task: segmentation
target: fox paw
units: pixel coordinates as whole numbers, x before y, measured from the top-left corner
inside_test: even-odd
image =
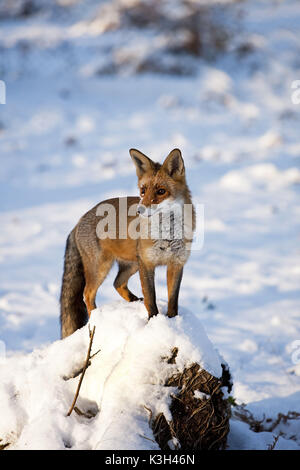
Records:
[[[178,315],[178,313],[176,312],[168,312],[167,315],[169,318],[172,318]]]

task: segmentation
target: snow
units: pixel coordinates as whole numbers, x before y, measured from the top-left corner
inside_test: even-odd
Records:
[[[274,443],[275,438],[279,435],[273,434],[269,432],[261,432],[257,433],[250,430],[249,429],[247,424],[239,421],[231,420],[231,431],[229,437],[228,444],[231,449],[248,450],[268,450]],[[299,450],[299,446],[292,440],[288,440],[280,436],[275,444],[274,449],[279,450]]]
[[[180,316],[170,319],[166,317],[167,303],[159,302],[160,314],[148,322],[146,310],[142,302],[129,303],[118,301],[92,311],[89,324],[69,337],[28,354],[22,354],[8,358],[0,370],[1,381],[0,410],[1,417],[0,434],[3,442],[10,442],[10,449],[99,449],[106,450],[159,449],[148,423],[150,409],[154,416],[162,412],[168,420],[172,419],[169,409],[172,393],[177,391],[172,387],[163,387],[166,379],[190,366],[195,362],[218,378],[222,375],[221,360],[196,316],[183,309]],[[89,342],[89,332],[94,326],[95,330],[91,355],[99,351],[92,359],[83,380],[77,405],[81,411],[96,410],[96,415],[89,424],[88,418],[73,414],[67,416],[78,382],[78,377],[66,380],[83,366]],[[175,364],[170,364],[162,358],[170,358],[174,347],[179,348]]]
[[[63,381],[60,375],[81,363],[87,348],[87,335],[81,332],[65,342],[59,342],[58,302],[66,237],[83,213],[104,198],[136,194],[136,175],[127,149],[134,147],[160,161],[175,147],[181,148],[194,203],[204,204],[204,241],[202,249],[194,250],[185,268],[180,295],[181,312],[189,310],[200,320],[209,338],[230,366],[234,383],[232,395],[239,406],[243,403],[256,420],[264,419],[262,432],[254,433],[247,424],[232,416],[229,449],[266,449],[280,433],[275,449],[300,448],[300,433],[299,310],[299,221],[300,157],[299,130],[300,108],[295,99],[293,84],[299,77],[299,6],[297,0],[236,2],[232,8],[243,11],[241,31],[229,42],[229,51],[212,60],[178,58],[193,75],[136,74],[136,68],[153,48],[164,67],[170,59],[163,49],[166,38],[151,30],[118,28],[120,10],[109,7],[102,19],[94,13],[103,2],[75,0],[67,11],[54,9],[53,2],[44,0],[40,11],[25,18],[1,18],[0,37],[0,79],[6,82],[6,105],[0,105],[0,264],[0,351],[6,350],[6,362],[1,351],[0,374],[5,369],[5,379],[1,380],[0,393],[7,405],[1,423],[0,439],[15,432],[18,448],[34,442],[36,447],[57,448],[89,446],[96,449],[97,442],[89,442],[92,424],[77,416],[64,417],[76,386],[70,381]],[[119,297],[112,285],[116,272],[114,268],[99,290],[97,306],[110,310]],[[107,431],[113,436],[120,421],[145,433],[145,421],[121,416]],[[165,269],[157,269],[157,298],[167,299]],[[279,414],[298,413],[298,418],[283,420],[271,430]],[[142,295],[137,274],[130,282],[133,293]],[[42,435],[40,411],[48,423]],[[118,66],[111,75],[105,73],[115,61]],[[142,438],[139,444],[151,448],[152,442]],[[17,389],[23,390],[20,400],[14,396]],[[63,353],[65,361],[54,359]],[[187,341],[195,342],[187,331]],[[130,321],[139,323],[138,314]],[[179,6],[174,15],[183,13]]]
[[[199,391],[200,390],[196,390],[194,393],[194,397],[197,399],[203,400],[202,399],[208,400],[210,397],[210,395],[204,393]]]

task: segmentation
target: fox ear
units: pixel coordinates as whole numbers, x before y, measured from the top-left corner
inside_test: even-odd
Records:
[[[153,169],[154,168],[154,164],[151,159],[150,159],[145,155],[141,152],[135,149],[130,149],[129,152],[132,159],[136,167],[136,171],[138,178],[141,178],[145,172],[146,172]]]
[[[184,162],[181,153],[182,152],[178,149],[173,149],[169,154],[165,160],[162,166],[172,178],[181,177],[185,175],[185,171]]]

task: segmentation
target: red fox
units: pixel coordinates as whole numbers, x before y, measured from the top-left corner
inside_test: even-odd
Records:
[[[162,164],[156,163],[136,149],[130,149],[130,155],[136,168],[140,197],[115,198],[103,201],[86,213],[71,232],[67,240],[65,253],[64,270],[60,300],[61,310],[60,318],[62,338],[70,335],[85,324],[92,310],[96,308],[95,300],[97,291],[109,272],[114,262],[117,261],[119,269],[114,284],[115,289],[127,301],[143,300],[150,318],[158,313],[155,290],[154,277],[155,267],[159,265],[167,265],[168,304],[167,315],[171,317],[178,315],[178,297],[184,266],[189,256],[193,233],[195,226],[195,212],[191,199],[191,195],[186,182],[184,162],[179,149],[173,149]],[[128,288],[128,279],[139,270],[143,299],[139,299]],[[188,224],[189,235],[183,227],[182,208],[187,206],[191,209]],[[110,225],[110,230],[103,230]]]

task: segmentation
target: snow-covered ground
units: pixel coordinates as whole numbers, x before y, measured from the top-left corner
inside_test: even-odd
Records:
[[[163,386],[166,380],[187,366],[197,363],[217,378],[222,376],[221,358],[207,337],[200,322],[195,315],[187,311],[171,320],[166,315],[166,303],[159,303],[160,311],[165,313],[156,317],[154,321],[148,322],[146,310],[142,302],[131,304],[119,301],[93,311],[89,327],[91,331],[95,327],[91,353],[93,357],[84,377],[76,405],[84,416],[78,416],[75,411],[67,417],[78,383],[78,377],[70,378],[82,368],[88,348],[89,338],[88,325],[63,341],[57,341],[42,350],[36,350],[29,355],[9,358],[0,372],[2,384],[0,406],[1,417],[0,434],[4,443],[10,443],[10,449],[95,449],[99,450],[118,449],[136,450],[159,449],[149,425],[149,411],[155,416],[162,412],[168,421],[172,419],[169,409],[171,394],[176,393],[176,388]],[[161,359],[169,358],[174,347],[178,349],[175,365]],[[43,390],[45,380],[48,384],[47,389]],[[229,396],[225,386],[224,395]]]
[[[297,1],[246,1],[235,7],[244,10],[241,32],[233,39],[229,51],[210,63],[199,59],[197,75],[136,74],[125,68],[113,74],[94,74],[95,70],[106,61],[111,44],[122,44],[127,31],[114,31],[101,35],[101,25],[89,33],[83,22],[95,8],[95,2],[90,0],[83,6],[80,2],[59,20],[43,10],[28,18],[0,20],[0,79],[5,80],[7,92],[6,105],[0,105],[0,196],[0,328],[1,352],[6,347],[6,362],[3,354],[2,363],[32,360],[25,354],[37,348],[43,348],[59,338],[58,303],[65,241],[68,233],[83,213],[99,201],[109,196],[136,195],[135,171],[128,152],[134,146],[160,162],[174,146],[181,148],[186,166],[188,182],[195,201],[204,204],[204,244],[202,249],[193,251],[185,270],[179,303],[193,312],[200,320],[212,342],[229,364],[234,378],[233,396],[238,404],[245,403],[250,417],[261,422],[259,435],[249,429],[249,424],[232,417],[229,444],[230,449],[267,448],[280,433],[275,448],[300,448],[300,326],[299,307],[300,255],[299,251],[300,107],[291,83],[300,79],[299,6]],[[114,268],[99,290],[97,301],[100,306],[119,299],[112,285],[116,272]],[[131,33],[140,60],[152,41],[140,30]],[[165,271],[161,268],[157,274],[157,293],[159,298],[166,299]],[[137,274],[131,281],[133,292],[141,292]],[[11,423],[21,432],[12,412]],[[21,406],[19,414],[31,413]]]

